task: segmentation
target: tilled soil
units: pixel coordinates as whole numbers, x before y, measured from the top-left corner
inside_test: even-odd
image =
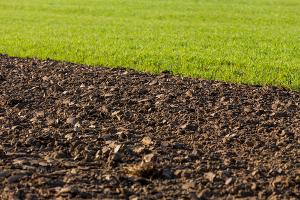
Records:
[[[286,90],[282,88],[241,85],[210,80],[186,78],[172,75],[167,72],[153,74],[120,68],[110,69],[98,66],[89,66],[49,60],[41,60],[29,58],[16,58],[0,54],[0,183],[1,199],[184,199],[300,199],[299,143],[300,141],[299,92]]]

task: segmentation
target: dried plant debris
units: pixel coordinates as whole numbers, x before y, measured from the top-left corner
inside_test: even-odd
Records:
[[[162,170],[158,167],[157,163],[153,162],[146,162],[142,161],[140,164],[131,166],[129,167],[124,167],[125,171],[125,174],[134,176],[144,178],[151,178],[151,179],[159,177],[162,173]]]
[[[300,147],[300,94],[296,91],[289,91],[281,87],[240,85],[224,82],[175,76],[169,73],[153,74],[120,68],[110,69],[99,66],[89,66],[57,61],[10,57],[0,53],[0,199],[300,199],[300,177],[299,173]]]

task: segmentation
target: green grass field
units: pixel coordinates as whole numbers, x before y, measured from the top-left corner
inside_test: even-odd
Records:
[[[177,75],[203,78],[241,83],[262,85],[269,84],[277,86],[282,85],[291,89],[299,89],[300,81],[300,0],[113,0],[14,0],[0,0],[0,53],[12,56],[27,57],[47,58],[91,65],[101,65],[109,67],[124,67],[138,70],[158,73],[164,70],[168,70]]]

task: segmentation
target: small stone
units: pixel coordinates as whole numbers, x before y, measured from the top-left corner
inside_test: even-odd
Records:
[[[19,179],[20,179],[24,176],[18,175],[14,176],[10,176],[12,177],[8,178],[8,183],[11,183],[19,181]]]
[[[117,154],[113,154],[112,159],[112,160],[117,161],[122,161],[122,155],[119,153],[115,153]]]
[[[102,106],[102,111],[106,112],[106,113],[110,112],[110,110],[111,108],[105,105]]]
[[[251,189],[254,190],[258,189],[257,188],[257,184],[256,183],[252,183],[251,185]]]
[[[90,85],[90,87],[89,85],[87,89],[89,90],[92,90],[96,88],[94,85]]]
[[[101,152],[102,151],[98,150],[95,155],[95,157],[96,159],[101,157]]]
[[[249,107],[245,107],[247,108],[244,108],[244,110],[246,113],[250,113],[255,111],[251,108]]]
[[[193,182],[189,182],[182,185],[182,189],[186,190],[190,188],[195,188],[195,182],[191,181]]]
[[[70,134],[65,135],[65,138],[68,140],[72,140],[73,138],[73,133],[68,133]]]
[[[149,162],[155,162],[157,158],[157,154],[152,153],[152,154],[145,155],[143,158],[143,159],[146,163]]]
[[[81,126],[79,122],[78,120],[74,126],[75,127],[76,127],[80,128]]]
[[[108,147],[112,148],[112,149],[116,147],[117,145],[115,141],[110,140],[105,142],[108,146]]]
[[[34,118],[30,119],[30,122],[34,123],[38,122],[38,121],[37,117],[32,117]]]
[[[5,170],[1,172],[0,173],[0,178],[6,178],[10,176],[11,175],[11,171],[9,170]]]
[[[89,128],[94,129],[96,128],[96,125],[90,125]]]
[[[58,162],[58,161],[52,158],[48,157],[47,157],[44,159],[48,162],[46,163],[55,164]]]
[[[166,147],[170,146],[169,142],[167,141],[163,141],[161,144],[162,147]]]
[[[79,120],[75,118],[67,118],[66,122],[67,124],[71,124],[75,125]]]
[[[199,158],[199,152],[195,147],[190,155],[189,154],[190,159],[195,160]]]
[[[43,161],[42,161],[38,163],[39,165],[44,167],[48,167],[49,165],[47,162]]]
[[[182,170],[176,170],[174,173],[175,176],[179,176],[182,172]]]
[[[76,127],[74,128],[74,132],[80,132],[80,128]]]
[[[117,167],[119,162],[123,161],[122,160],[122,157],[120,153],[115,153],[117,154],[110,154],[110,155],[107,162],[108,167]]]
[[[194,148],[191,154],[195,156],[198,156],[199,152],[198,149]]]
[[[49,77],[45,76],[41,79],[44,81],[48,81],[49,79]]]
[[[124,148],[125,149],[129,152],[131,152],[129,153],[133,152],[134,147],[133,147],[129,145],[125,145]]]
[[[125,118],[126,118],[123,113],[122,111],[116,111],[112,113],[112,116],[115,117],[120,121]]]
[[[37,112],[36,113],[36,117],[41,118],[43,118],[45,114],[44,111],[39,111]]]
[[[122,111],[116,111],[111,114],[112,116],[116,116],[122,114]]]
[[[107,135],[102,135],[100,138],[100,139],[105,141],[110,139],[111,138]]]
[[[22,158],[17,158],[13,160],[13,164],[24,165],[29,164],[28,158],[26,157],[20,157]]]
[[[155,196],[156,199],[159,199],[163,197],[163,194],[161,193],[157,193]]]
[[[139,154],[144,153],[148,150],[144,147],[140,147],[133,150],[135,151],[135,152]]]
[[[152,141],[150,137],[144,137],[141,142],[141,143],[145,145],[149,145],[153,142]]]
[[[121,145],[116,145],[116,147],[114,149],[114,153],[118,153],[119,149],[120,151]]]
[[[183,145],[177,142],[175,142],[173,146],[173,148],[178,149],[183,149]]]
[[[204,177],[210,181],[211,182],[213,182],[216,175],[214,173],[210,172],[207,173],[206,174],[205,172]]]
[[[78,172],[76,168],[74,168],[69,172],[72,174],[77,174],[77,172]]]
[[[51,125],[55,124],[55,119],[48,117],[46,119],[46,125],[51,126]]]
[[[115,95],[111,93],[106,93],[108,94],[104,94],[104,97],[111,97]]]
[[[260,172],[256,170],[251,173],[252,175],[253,176],[254,176]]]
[[[235,139],[236,135],[237,134],[227,134],[223,139],[223,143],[229,143]]]
[[[194,93],[193,92],[189,90],[189,91],[186,92],[186,96],[191,98],[194,97]]]
[[[231,177],[227,179],[225,183],[226,185],[230,185],[234,183],[236,181]]]
[[[109,156],[110,152],[111,151],[109,147],[105,146],[103,147],[102,148],[102,153],[105,157]]]
[[[184,156],[182,162],[191,162],[191,158],[189,156],[185,156],[185,158]]]
[[[161,176],[164,178],[168,179],[172,179],[173,173],[172,172],[168,170],[164,170]]]
[[[150,86],[158,84],[158,83],[157,79],[152,80],[149,84]]]
[[[86,87],[86,85],[82,83],[80,86],[80,88],[82,88]]]
[[[179,127],[182,129],[185,130],[193,130],[193,131],[197,130],[197,127],[188,122],[187,123]]]
[[[62,87],[56,84],[55,83],[54,88],[55,90],[61,92],[64,90]]]
[[[135,195],[131,195],[130,197],[129,195],[129,200],[139,200],[140,199],[139,196]]]
[[[59,194],[64,193],[71,193],[75,194],[79,192],[78,191],[76,188],[69,186],[71,187],[65,187],[60,189]]]
[[[163,94],[160,94],[156,95],[156,98],[164,98],[165,95]]]

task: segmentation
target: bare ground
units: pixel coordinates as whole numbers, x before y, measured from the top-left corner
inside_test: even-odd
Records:
[[[41,60],[29,58],[16,58],[0,54],[0,199],[157,199],[300,199],[299,143],[300,141],[299,92],[286,90],[282,88],[241,85],[217,81],[179,77],[167,73],[153,74],[120,68],[110,69],[98,66],[88,66],[50,60]]]

